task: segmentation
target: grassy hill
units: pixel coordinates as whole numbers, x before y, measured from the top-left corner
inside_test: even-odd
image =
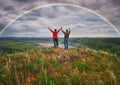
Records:
[[[14,46],[15,44],[15,43],[20,47],[12,46],[17,48],[15,48],[15,49],[19,48],[20,49],[25,49],[21,47],[25,47],[26,49],[27,50],[17,51],[13,51],[12,53],[4,54],[6,55],[1,55],[0,60],[0,85],[119,85],[120,81],[120,59],[117,55],[109,53],[105,51],[97,51],[92,49],[86,48],[82,48],[78,49],[74,48],[70,48],[69,50],[65,50],[61,48],[47,47],[29,44],[31,45],[27,47],[26,45],[24,46],[25,43],[19,44],[18,43],[18,42],[14,42]],[[34,48],[31,47],[33,46]]]

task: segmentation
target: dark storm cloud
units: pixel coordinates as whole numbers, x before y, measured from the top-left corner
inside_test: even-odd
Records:
[[[18,2],[23,2],[23,3],[28,0],[12,0]]]
[[[38,17],[34,16],[31,17],[31,16],[26,17],[24,14],[24,16],[16,20],[21,21],[31,21],[32,20],[33,21],[38,20]]]
[[[35,0],[13,0],[14,1],[21,3],[27,3],[34,2]],[[40,0],[36,0],[37,2],[38,1]]]
[[[6,29],[6,31],[3,34],[5,37],[11,36],[12,37],[12,36],[15,36],[16,37],[16,36],[19,36],[22,37],[27,35],[27,36],[30,36],[30,33],[32,37],[33,35],[36,35],[34,34],[35,32],[36,34],[38,33],[39,34],[40,32],[38,32],[39,31],[32,27],[30,28],[30,26],[25,24],[16,24],[16,25],[14,25],[14,27],[13,26],[9,26],[9,28],[8,29]],[[30,29],[29,28],[30,28]],[[11,30],[12,29],[12,30]],[[7,35],[6,35],[7,34]]]
[[[16,10],[14,6],[8,6],[4,8],[4,12],[5,10],[6,14],[11,15],[17,15],[18,13],[17,14]]]
[[[14,7],[12,6],[8,6],[4,8],[5,11],[9,11],[14,10]]]
[[[0,8],[3,9],[5,8],[5,6],[3,2],[1,0],[0,3]]]
[[[120,0],[112,0],[112,2],[116,5],[120,6]]]
[[[34,10],[30,12],[29,15],[30,16],[35,16],[39,17],[40,16],[41,18],[42,14],[42,13],[43,12]]]

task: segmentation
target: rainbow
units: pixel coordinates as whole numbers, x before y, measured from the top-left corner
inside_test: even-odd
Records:
[[[105,21],[115,30],[118,35],[120,35],[120,33],[118,29],[108,20],[104,17],[96,12],[92,10],[79,5],[74,4],[60,3],[51,3],[53,4],[48,4],[40,6],[34,7],[36,8],[31,8],[31,9],[24,12],[13,20],[7,25],[2,29],[4,30],[1,30],[0,35],[1,36],[8,27],[19,18],[28,13],[34,10],[36,10],[40,8],[52,6],[71,6],[83,9],[94,14],[98,16]]]

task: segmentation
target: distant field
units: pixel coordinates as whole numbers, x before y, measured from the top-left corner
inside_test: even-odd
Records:
[[[20,52],[25,50],[36,49],[37,49],[37,46],[39,45],[31,43],[22,42],[18,41],[20,42],[16,41],[5,41],[7,40],[4,41],[0,40],[0,55],[4,55],[9,54],[16,52]]]
[[[120,56],[120,38],[72,38],[74,39],[70,39],[70,41],[71,45],[72,45],[78,48],[92,48],[92,49],[105,51],[116,54],[116,55]]]

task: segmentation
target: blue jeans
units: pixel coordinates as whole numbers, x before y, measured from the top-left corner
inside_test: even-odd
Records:
[[[64,49],[68,49],[68,39],[64,39]]]

